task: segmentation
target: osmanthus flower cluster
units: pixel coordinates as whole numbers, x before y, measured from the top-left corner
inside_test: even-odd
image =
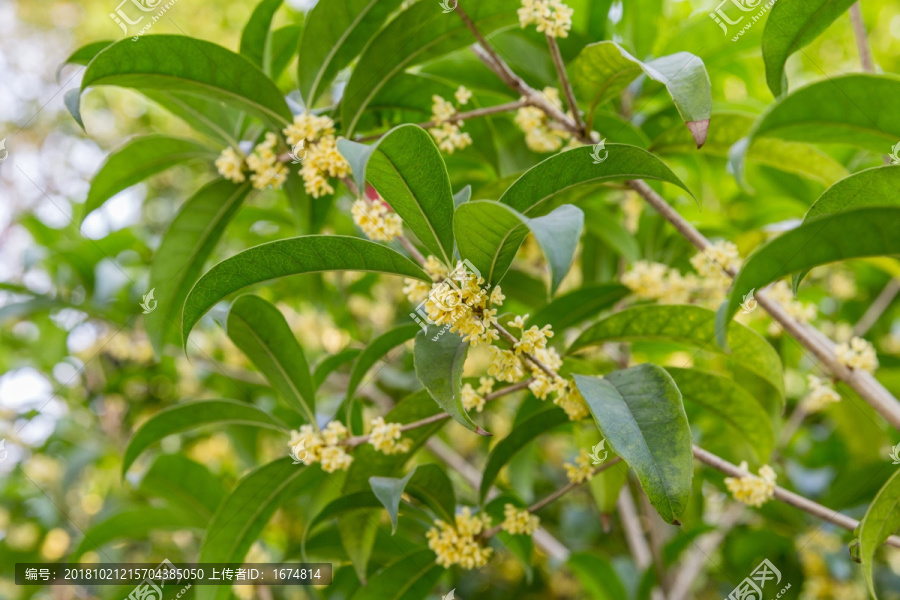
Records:
[[[343,177],[350,173],[350,166],[337,149],[334,122],[327,116],[305,113],[296,115],[293,122],[282,131],[289,146],[303,149],[303,155],[296,157],[303,161],[299,173],[303,179],[306,192],[315,198],[334,193],[334,189],[330,183],[329,178]],[[245,156],[239,150],[230,147],[223,150],[215,163],[218,172],[225,178],[235,183],[246,182],[246,171],[250,170],[250,179],[255,189],[280,189],[287,179],[289,170],[284,158],[278,153],[279,139],[274,132],[266,132],[263,142],[257,144],[249,155]]]
[[[589,453],[582,448],[573,463],[565,463],[564,466],[568,479],[573,483],[580,484],[590,480],[593,476],[593,472],[591,460]]]
[[[810,374],[808,376],[809,392],[801,401],[801,405],[807,413],[812,413],[822,411],[829,405],[841,401],[841,396],[834,389],[828,380],[822,379]]]
[[[835,354],[838,362],[850,368],[865,371],[873,374],[878,367],[878,363],[876,351],[871,343],[859,337],[853,337],[849,343],[845,342],[837,345],[835,348]]]
[[[538,32],[542,32],[551,37],[567,37],[572,25],[572,17],[574,10],[560,0],[522,0],[522,6],[517,10],[521,27],[524,28],[535,23]]]
[[[302,425],[298,431],[292,431],[289,447],[298,450],[300,460],[306,465],[319,463],[324,471],[330,473],[341,470],[348,470],[354,459],[347,451],[349,433],[345,425],[337,421],[330,421],[322,431],[317,431],[313,425]],[[370,421],[371,429],[367,441],[379,452],[390,455],[407,453],[412,449],[412,439],[402,437],[402,424],[385,422],[384,418],[379,416]]]
[[[460,131],[465,122],[461,120],[452,121],[459,108],[439,95],[433,95],[432,122],[436,125],[428,130],[441,150],[452,155],[457,149],[462,150],[472,144],[472,139],[469,134]],[[463,86],[459,86],[454,95],[459,107],[466,105],[471,98],[472,92]]]
[[[479,568],[486,565],[494,550],[490,547],[483,545],[478,537],[486,529],[491,525],[491,518],[485,513],[473,515],[470,508],[465,507],[455,515],[454,524],[449,524],[439,519],[434,521],[434,525],[426,534],[428,546],[436,555],[436,563],[446,568],[457,565],[467,569]]]
[[[749,473],[741,477],[727,477],[724,481],[727,488],[732,494],[735,499],[750,506],[759,507],[773,497],[776,486],[777,475],[770,465],[763,465],[758,471],[758,476]],[[748,465],[744,460],[740,465],[740,469],[746,472]]]
[[[525,133],[526,146],[534,152],[544,153],[555,152],[559,150],[567,143],[573,143],[573,138],[570,132],[560,127],[540,108],[533,106],[525,106],[518,109],[514,120],[515,124]],[[558,90],[552,87],[545,87],[542,92],[545,97],[562,111],[564,110]]]

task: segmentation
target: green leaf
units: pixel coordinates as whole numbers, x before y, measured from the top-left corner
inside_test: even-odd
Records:
[[[266,413],[252,405],[232,400],[220,400],[204,400],[179,404],[159,411],[144,422],[135,432],[129,441],[123,456],[122,472],[123,476],[137,457],[150,445],[170,435],[211,424],[219,424],[246,425],[267,428],[286,432],[287,427]]]
[[[779,97],[786,88],[785,65],[789,57],[810,43],[821,34],[839,17],[846,12],[855,0],[779,0],[771,9],[762,36],[762,52],[765,65],[767,83],[774,96]]]
[[[327,356],[318,363],[315,368],[313,374],[314,385],[318,389],[331,373],[345,364],[358,358],[362,351],[356,348],[349,348],[332,355]]]
[[[240,143],[240,133],[246,122],[246,115],[240,110],[226,104],[214,98],[203,97],[175,91],[158,91],[142,90],[145,96],[186,123],[198,132],[206,136],[218,144],[238,147]]]
[[[67,109],[73,118],[84,131],[85,128],[80,110],[80,98],[81,90],[76,87],[65,92],[64,97],[64,103]]]
[[[274,305],[255,295],[246,295],[238,298],[232,305],[227,318],[227,335],[264,375],[288,406],[304,416],[308,423],[315,424],[315,390],[309,365],[302,349],[282,314]]]
[[[73,560],[88,551],[95,550],[108,543],[118,540],[132,541],[147,538],[152,532],[162,530],[173,530],[202,527],[204,523],[191,513],[172,507],[162,507],[142,506],[137,508],[129,508],[117,513],[89,528],[77,547],[69,557]]]
[[[155,460],[140,482],[140,490],[149,496],[162,497],[169,501],[170,505],[189,510],[198,517],[199,521],[205,525],[217,509],[225,495],[225,491],[220,480],[204,466],[179,454],[163,454]]]
[[[444,466],[433,463],[420,465],[415,468],[415,474],[410,481],[406,490],[409,495],[423,503],[430,508],[433,513],[446,522],[452,522],[455,514],[456,499],[453,485]]]
[[[460,205],[470,200],[472,195],[472,189],[470,185],[466,185],[456,193],[454,194],[453,199],[454,205],[454,209],[458,208]]]
[[[565,295],[560,296],[531,315],[527,322],[528,326],[535,325],[540,328],[546,325],[551,325],[554,332],[559,333],[584,321],[611,307],[630,294],[630,290],[622,285],[613,283],[586,285]]]
[[[386,354],[396,347],[414,338],[420,330],[420,326],[413,324],[398,326],[388,331],[374,339],[359,355],[354,363],[350,374],[345,397],[347,402],[352,398],[365,375],[372,366]]]
[[[567,561],[567,565],[584,587],[592,600],[617,600],[628,597],[624,587],[620,580],[618,575],[609,560],[598,553],[590,552],[580,552],[571,555]]]
[[[173,166],[193,160],[205,160],[210,162],[216,158],[216,152],[204,145],[192,140],[161,135],[152,135],[134,138],[108,156],[106,160],[91,180],[91,185],[82,214],[82,219],[95,210],[117,193]]]
[[[403,220],[405,226],[412,230],[429,252],[449,264],[453,253],[453,234],[452,223],[454,206],[449,177],[442,157],[431,136],[416,125],[402,125],[392,130],[375,143],[369,146],[342,139],[338,141],[338,148],[350,165],[359,190],[364,190],[367,179],[383,198]]]
[[[400,502],[405,488],[411,477],[416,473],[415,467],[402,478],[379,477],[375,476],[369,478],[370,485],[374,494],[382,504],[388,512],[392,525],[392,536],[396,533],[398,522],[398,515]]]
[[[83,75],[81,92],[92,86],[112,85],[144,91],[173,91],[194,94],[207,99],[218,100],[257,116],[270,127],[279,131],[292,120],[291,112],[281,92],[269,78],[246,58],[210,42],[179,35],[145,35],[137,44],[128,39],[117,42],[96,56],[91,62]]]
[[[760,289],[786,275],[799,271],[807,271],[816,266],[854,258],[900,254],[900,238],[896,234],[900,225],[900,207],[866,207],[845,210],[839,213],[825,215],[809,220],[758,248],[748,257],[734,281],[729,300],[722,305],[717,316],[717,333],[720,344],[725,344],[724,334],[731,319],[740,306],[744,296],[754,289]]]
[[[252,247],[216,265],[200,278],[190,291],[185,301],[182,330],[184,341],[197,321],[214,305],[230,294],[253,284],[291,275],[328,271],[360,271],[388,273],[430,282],[430,278],[412,261],[392,249],[370,241],[347,236],[311,235],[280,240]]]
[[[182,306],[189,290],[201,273],[203,266],[250,191],[249,182],[239,186],[220,178],[209,183],[185,202],[165,233],[155,254],[151,268],[148,286],[155,294],[157,308],[145,316],[145,326],[156,353],[160,356],[172,329],[180,320]]]
[[[550,295],[554,293],[571,266],[584,223],[584,213],[573,205],[563,205],[545,216],[531,219],[506,205],[495,201],[469,201],[459,207],[453,217],[453,226],[461,258],[470,260],[490,285],[500,282],[512,263],[516,253],[530,231],[543,251],[550,268]]]
[[[65,66],[72,64],[85,66],[100,52],[114,43],[114,40],[101,40],[103,41],[92,42],[80,47],[67,57],[65,61],[58,67],[56,75],[57,82],[59,82],[61,73]]]
[[[594,148],[587,146],[556,154],[536,165],[523,174],[501,197],[499,201],[512,207],[526,216],[535,217],[547,212],[545,205],[557,195],[581,184],[592,184],[633,179],[651,179],[669,182],[691,193],[683,182],[660,160],[645,150],[637,147],[621,144],[607,144],[606,149],[609,153],[608,159],[596,165],[591,157]]]
[[[461,394],[462,382],[462,373],[469,345],[456,334],[432,325],[425,331],[419,331],[415,338],[414,357],[416,376],[437,404],[458,422],[471,430],[483,435],[490,435],[474,422],[463,407]]]
[[[729,446],[736,446],[737,454],[741,454],[740,442],[744,442],[755,455],[757,463],[762,464],[767,462],[774,446],[774,433],[771,421],[763,407],[752,395],[729,378],[713,373],[695,369],[687,369],[668,367],[666,369],[673,379],[681,392],[684,402],[698,405],[716,417],[717,421],[727,426]]]
[[[900,528],[900,471],[896,471],[885,484],[874,498],[860,524],[859,529],[859,554],[870,593],[873,598],[877,598],[874,587],[872,572],[875,551],[888,537]]]
[[[534,412],[515,425],[510,434],[498,442],[491,451],[484,469],[479,492],[479,500],[483,503],[490,489],[503,467],[521,450],[540,435],[570,421],[563,410],[553,405],[548,405]]]
[[[363,112],[372,99],[391,78],[412,66],[454,51],[475,42],[474,37],[461,19],[454,15],[444,14],[430,3],[416,3],[394,19],[373,38],[357,62],[343,95],[341,110],[341,119],[347,138],[353,133]],[[487,35],[498,29],[516,24],[518,20],[516,11],[520,6],[519,0],[472,0],[465,5],[466,12],[482,34]]]
[[[351,600],[424,600],[430,593],[445,570],[434,562],[435,555],[431,550],[423,549],[402,557],[384,567],[375,573],[357,593],[352,596]]]
[[[198,563],[242,563],[251,546],[278,508],[296,497],[302,490],[312,488],[322,482],[324,474],[320,469],[294,465],[288,456],[259,467],[243,477],[219,507],[208,527],[202,544]],[[197,586],[197,600],[225,600],[231,597],[230,584],[212,586]]]
[[[900,112],[895,110],[896,98],[900,97],[900,77],[886,75],[852,74],[827,79],[796,90],[771,107],[758,124],[753,134],[754,138],[771,137],[802,142],[847,144],[886,154],[900,137]]]
[[[716,312],[700,307],[685,305],[643,305],[626,309],[603,319],[584,331],[569,348],[569,353],[612,340],[669,340],[694,346],[710,352],[723,353],[723,349],[716,343]],[[743,324],[736,324],[728,333],[728,346],[731,350],[732,361],[767,381],[776,390],[782,407],[784,402],[783,368],[778,353],[764,338]]]
[[[307,16],[299,53],[301,57],[298,74],[299,89],[307,107],[313,107],[340,70],[349,65],[381,27],[389,16],[400,4],[402,0],[331,0],[317,3]]]
[[[243,30],[240,43],[240,54],[246,57],[265,73],[271,76],[272,54],[272,33],[271,28],[275,14],[282,4],[283,0],[262,0],[256,7]]]
[[[272,78],[277,80],[281,75],[297,54],[298,50],[299,41],[303,31],[303,27],[299,25],[287,25],[273,31],[270,42],[271,52],[271,65],[269,73]]]
[[[664,85],[672,98],[681,117],[693,135],[697,148],[702,147],[706,139],[712,109],[711,84],[702,59],[688,52],[680,52],[644,63],[630,54],[616,42],[604,41],[585,46],[570,68],[571,78],[580,96],[589,99],[589,122],[597,107],[617,97],[641,74]]]
[[[587,401],[598,427],[613,451],[624,459],[634,471],[652,504],[666,522],[677,524],[686,507],[690,496],[693,471],[693,457],[690,430],[679,390],[669,374],[661,367],[649,363],[614,372],[602,378],[574,374],[576,386]]]

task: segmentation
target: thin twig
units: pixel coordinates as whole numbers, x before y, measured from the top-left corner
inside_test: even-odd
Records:
[[[875,67],[867,31],[862,14],[861,3],[862,2],[858,1],[851,6],[849,10],[853,27],[854,33],[863,70],[868,73],[875,73]]]
[[[896,279],[892,279],[879,294],[860,319],[854,326],[852,332],[853,336],[864,336],[890,306],[900,291],[900,280]]]
[[[774,498],[842,528],[852,531],[858,527],[859,521],[780,487],[776,486],[774,493]],[[746,477],[750,474],[725,460],[695,445],[693,449],[694,456],[702,462],[732,477]],[[884,542],[888,545],[900,548],[900,537],[892,535]]]
[[[530,101],[526,97],[519,100],[503,104],[481,108],[470,111],[455,114],[440,123],[433,121],[417,124],[419,128],[427,129],[439,126],[444,122],[454,123],[475,118],[506,112],[514,111],[529,105]],[[375,134],[358,138],[355,141],[360,143],[377,140],[387,134],[386,133]]]
[[[553,379],[562,378],[553,370],[532,354],[527,352],[522,352],[521,355],[525,357],[525,359],[536,366]],[[519,343],[519,340],[514,336],[499,323],[493,323],[494,329],[497,330],[504,339],[514,346]]]
[[[628,546],[638,568],[643,571],[650,567],[652,563],[652,553],[642,530],[639,516],[627,483],[621,490],[618,498],[617,505],[620,520],[622,524]],[[658,587],[654,587],[651,593],[652,600],[665,600],[664,594]]]
[[[724,540],[732,528],[738,523],[741,516],[744,512],[744,506],[738,503],[733,503],[724,512],[716,525],[716,530],[701,536],[675,570],[676,574],[669,593],[669,600],[686,600],[693,584],[707,562],[712,562],[711,556]]]
[[[583,132],[585,131],[585,125],[580,114],[572,86],[567,75],[565,66],[556,38],[548,34],[545,35],[550,52],[567,105],[567,106],[578,129]]]

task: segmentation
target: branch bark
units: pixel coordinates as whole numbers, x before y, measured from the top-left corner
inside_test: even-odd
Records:
[[[872,51],[862,13],[861,5],[861,1],[858,1],[851,6],[849,10],[853,26],[854,34],[863,70],[868,73],[875,73],[875,67],[872,55]]]

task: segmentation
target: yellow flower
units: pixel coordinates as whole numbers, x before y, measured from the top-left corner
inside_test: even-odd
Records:
[[[873,373],[877,369],[879,365],[874,347],[870,342],[858,337],[853,337],[849,343],[844,343],[838,344],[835,348],[835,352],[838,362],[850,368],[857,369]]]
[[[472,516],[470,508],[464,507],[461,512],[455,516],[455,524],[451,525],[441,520],[436,520],[433,527],[426,533],[429,548],[436,554],[436,563],[446,568],[456,564],[467,570],[486,565],[492,553],[492,548],[483,546],[480,540],[476,539],[484,529],[490,526],[490,517],[485,514]]]
[[[328,446],[322,450],[321,457],[321,464],[322,468],[325,472],[332,473],[338,470],[348,470],[354,458],[347,453],[341,446]]]
[[[261,190],[267,188],[279,189],[287,179],[288,169],[283,163],[279,162],[275,151],[278,141],[276,134],[268,131],[265,136],[265,141],[257,145],[251,155],[247,157],[247,164],[253,173],[250,178],[254,188]]]
[[[402,234],[402,219],[383,201],[377,200],[370,202],[361,198],[354,202],[351,211],[354,221],[368,238],[375,241],[391,241]]]
[[[243,157],[236,152],[232,147],[225,148],[215,162],[215,165],[219,173],[225,178],[235,183],[241,183],[245,181],[246,177],[243,171],[244,162]]]
[[[521,363],[518,357],[511,351],[502,349],[492,345],[488,347],[490,358],[490,362],[487,371],[489,375],[501,381],[508,382],[516,382],[524,376],[524,371]]]
[[[538,529],[540,522],[539,518],[535,515],[531,514],[527,509],[519,509],[511,503],[504,504],[504,520],[501,525],[502,530],[514,535],[519,534],[531,535]]]
[[[518,9],[520,25],[524,28],[531,24],[537,24],[537,32],[542,32],[552,37],[567,37],[572,25],[572,15],[574,10],[559,0],[522,0],[522,7]]]
[[[481,413],[486,402],[486,398],[484,396],[491,393],[495,382],[491,377],[481,377],[479,381],[480,384],[476,391],[471,384],[464,384],[461,394],[462,404],[466,411],[474,410]]]
[[[768,465],[763,465],[758,472],[758,476],[749,474],[736,478],[729,477],[724,479],[726,486],[735,499],[750,506],[759,507],[773,497],[776,486],[776,475],[773,469]],[[743,461],[740,466],[741,471],[747,471],[747,462]]]
[[[289,446],[293,448],[302,442],[305,455],[301,455],[302,462],[306,465],[320,463],[323,470],[330,473],[339,470],[346,470],[354,460],[340,444],[347,438],[348,432],[346,428],[341,422],[331,421],[321,432],[317,432],[312,425],[302,425],[299,431],[292,431]]]
[[[722,272],[730,269],[735,271],[740,268],[741,262],[738,250],[736,245],[727,241],[717,241],[701,252],[692,257],[690,261],[695,270],[701,275],[705,277],[729,277]]]
[[[782,280],[775,283],[767,292],[769,298],[778,302],[789,316],[800,322],[807,323],[815,319],[817,315],[817,308],[815,304],[804,304],[794,298],[792,290],[788,283]]]
[[[591,461],[590,456],[586,450],[581,449],[578,456],[575,459],[574,463],[565,463],[564,467],[570,481],[579,484],[589,480],[593,477],[593,470],[591,466]]]
[[[481,287],[484,283],[484,279],[468,271],[460,261],[454,270],[445,281],[433,284],[425,303],[424,307],[429,319],[439,326],[448,326],[450,331],[456,333],[473,346],[482,343],[489,343],[500,336],[492,326],[497,323],[495,308],[488,308],[489,297],[485,289]],[[502,298],[502,294],[496,295],[492,293],[490,297],[496,299]]]
[[[528,148],[536,152],[554,152],[560,149],[566,141],[571,140],[571,134],[564,130],[553,127],[550,118],[539,108],[532,106],[525,106],[518,110],[514,120],[517,125],[526,135],[526,144]],[[560,99],[559,92],[554,88],[548,87],[543,89],[543,95],[561,110],[563,109]]]
[[[472,92],[465,87],[460,85],[454,94],[457,101],[460,105],[466,105],[472,97]]]
[[[545,349],[547,344],[547,339],[553,336],[553,332],[550,325],[546,325],[540,329],[536,326],[533,326],[527,330],[524,330],[518,342],[514,344],[514,349],[517,354],[526,353],[532,354],[539,349]]]
[[[369,442],[376,450],[385,454],[396,454],[409,452],[412,445],[412,440],[408,438],[401,440],[402,432],[400,423],[385,423],[384,417],[377,417],[371,421],[372,429],[370,433]]]
[[[308,142],[314,142],[323,137],[332,136],[335,134],[334,121],[326,116],[319,116],[309,113],[295,115],[293,123],[283,130],[287,142],[292,146],[297,144],[302,140]]]
[[[565,411],[570,420],[577,421],[582,419],[590,415],[590,410],[584,398],[572,381],[567,383],[565,388],[559,391],[554,403]]]
[[[822,410],[830,404],[841,401],[841,397],[831,386],[827,380],[821,379],[813,375],[808,375],[808,381],[810,389],[809,393],[801,402],[804,409],[807,413],[814,413]]]

